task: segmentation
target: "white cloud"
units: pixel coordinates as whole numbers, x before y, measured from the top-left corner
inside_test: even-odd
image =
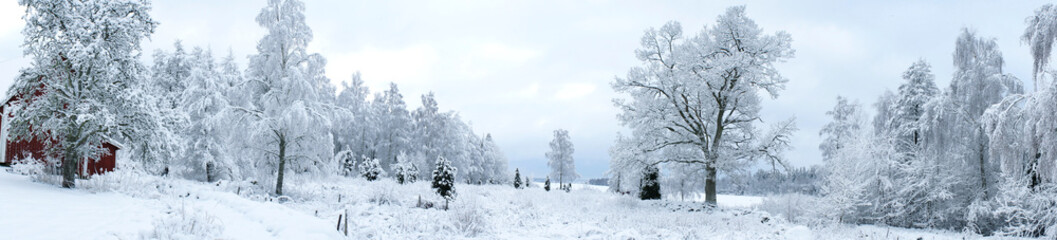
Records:
[[[588,95],[592,93],[596,90],[597,86],[593,84],[587,83],[567,83],[562,86],[556,93],[554,96],[555,99],[560,100],[570,100],[580,98]]]
[[[484,60],[495,61],[502,61],[516,64],[520,64],[539,56],[541,54],[537,51],[529,48],[517,47],[496,43],[487,43],[477,47],[474,51],[474,55]]]
[[[462,52],[455,50],[448,52],[445,59],[458,59],[454,69],[459,78],[464,80],[469,79],[478,79],[487,78],[495,74],[507,72],[518,67],[522,67],[528,62],[541,55],[540,51],[525,47],[511,45],[498,42],[487,42],[485,43],[478,43],[462,47],[469,50]]]
[[[388,88],[389,82],[396,82],[402,89],[408,86],[422,86],[431,76],[439,59],[437,50],[430,45],[421,44],[399,49],[382,49],[371,47],[366,47],[357,51],[340,54],[334,53],[327,53],[327,74],[335,84],[349,80],[351,75],[356,71],[360,71],[372,91],[382,91]]]
[[[21,18],[24,13],[25,8],[19,5],[17,1],[5,1],[0,4],[0,16],[4,16],[0,20],[0,35],[13,34],[17,34],[20,29],[24,26],[25,22]]]
[[[787,25],[785,29],[793,36],[793,47],[800,53],[814,54],[823,57],[844,60],[857,60],[865,56],[867,47],[861,37],[851,30],[836,24],[824,24],[804,22]]]
[[[540,88],[540,84],[537,82],[533,82],[523,89],[519,91],[517,91],[514,95],[520,98],[533,98],[537,96],[539,92]]]

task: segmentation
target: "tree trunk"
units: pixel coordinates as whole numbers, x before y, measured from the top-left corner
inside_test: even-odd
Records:
[[[983,200],[989,199],[989,196],[987,182],[985,155],[985,145],[981,143],[980,148],[978,152],[979,156],[979,161],[980,182],[983,193]]]
[[[205,166],[206,180],[211,183],[214,182],[214,172],[215,164],[212,162],[207,162]]]
[[[713,206],[713,207],[718,206],[717,202],[716,191],[716,180],[717,170],[714,166],[710,165],[706,167],[706,177],[705,186],[706,200],[706,204]]]
[[[64,188],[74,188],[75,184],[76,174],[78,166],[77,155],[72,147],[68,147],[62,162],[62,177],[63,175],[62,186]]]
[[[562,170],[559,171],[559,185],[560,187],[564,187],[563,178],[564,172],[563,172],[563,168],[559,168],[562,169]]]
[[[285,154],[287,142],[286,141],[285,136],[280,134],[279,137],[279,146],[278,159],[279,161],[277,178],[276,185],[276,190],[275,194],[279,196],[283,195],[282,192],[285,165],[286,161]]]

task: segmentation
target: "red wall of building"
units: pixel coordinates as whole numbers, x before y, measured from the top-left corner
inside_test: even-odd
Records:
[[[36,141],[8,141],[6,148],[6,153],[3,160],[7,164],[11,164],[18,160],[29,158],[45,161],[49,158],[44,157],[44,143]],[[98,159],[88,159],[80,162],[78,167],[79,173],[83,176],[88,176],[100,174],[112,171],[116,168],[116,154],[119,148],[114,145],[105,142],[103,146],[109,152]],[[60,161],[61,157],[53,156],[50,158]]]
[[[16,161],[27,158],[37,159],[45,162],[48,158],[44,156],[44,149],[46,145],[41,141],[36,139],[32,141],[19,141],[7,140],[5,156],[0,161],[2,163],[10,165]],[[116,166],[116,154],[119,148],[111,143],[104,143],[103,147],[106,148],[108,153],[103,155],[98,159],[90,159],[80,162],[78,168],[80,176],[89,176],[103,173],[113,171]],[[17,96],[11,98],[0,107],[0,113],[4,113],[4,108],[19,98]],[[61,159],[61,156],[51,156],[52,159]],[[42,94],[37,92],[33,96],[38,96]],[[4,114],[0,114],[3,117],[11,117]]]

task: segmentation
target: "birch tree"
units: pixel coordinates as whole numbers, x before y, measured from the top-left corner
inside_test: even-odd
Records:
[[[580,176],[575,171],[575,163],[572,155],[575,150],[571,141],[570,142],[568,131],[563,129],[554,130],[554,139],[549,143],[550,149],[545,155],[548,160],[548,165],[551,169],[551,173],[548,175],[553,178],[557,178],[560,186],[564,186],[565,181],[573,181]]]
[[[284,175],[288,163],[293,162],[297,172],[320,171],[325,172],[334,167],[329,161],[333,155],[333,140],[329,131],[329,114],[334,96],[333,89],[322,73],[325,61],[319,54],[308,54],[306,49],[313,36],[311,30],[305,23],[304,4],[296,0],[270,0],[257,16],[257,22],[269,32],[257,44],[258,54],[251,56],[247,76],[252,82],[248,87],[254,92],[253,105],[250,109],[242,109],[256,140],[251,147],[257,149],[262,160],[260,168],[266,169],[266,174],[276,173],[275,194],[282,195]]]

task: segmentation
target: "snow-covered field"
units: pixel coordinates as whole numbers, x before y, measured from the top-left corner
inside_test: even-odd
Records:
[[[644,201],[605,192],[603,187],[577,184],[572,192],[544,191],[537,182],[531,189],[517,189],[507,186],[485,185],[457,185],[458,197],[449,210],[416,208],[420,198],[440,206],[444,205],[424,181],[402,186],[387,179],[375,182],[342,178],[291,181],[287,191],[292,200],[282,203],[249,187],[230,183],[208,184],[120,172],[80,182],[80,189],[69,190],[31,181],[28,177],[10,173],[0,167],[0,235],[2,239],[141,239],[164,238],[189,239],[558,239],[837,239],[962,239],[976,236],[950,232],[839,225],[811,228],[790,223],[751,207],[761,201],[760,197],[720,196],[720,210],[703,210],[700,203],[672,201]],[[338,215],[349,213],[349,237],[336,231]]]

